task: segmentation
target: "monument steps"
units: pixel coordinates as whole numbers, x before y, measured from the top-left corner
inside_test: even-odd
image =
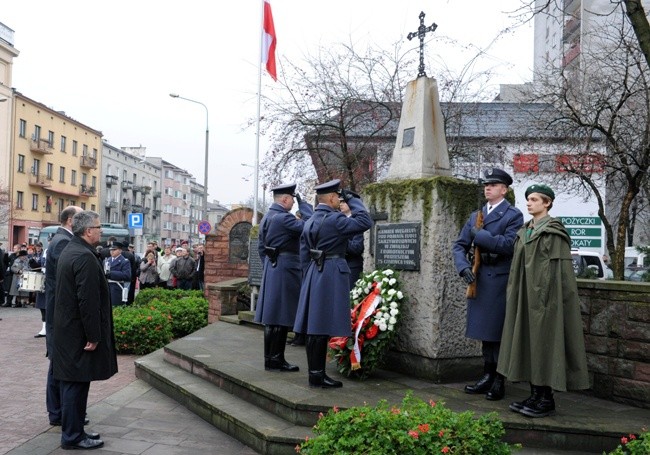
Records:
[[[489,402],[482,397],[463,394],[461,384],[438,384],[383,370],[365,382],[344,379],[344,388],[331,390],[310,388],[307,383],[305,348],[287,346],[285,355],[288,361],[300,366],[301,371],[297,373],[268,372],[263,369],[263,332],[253,326],[217,322],[136,361],[136,376],[154,386],[215,426],[263,454],[295,454],[295,446],[313,435],[311,428],[320,415],[335,406],[345,408],[366,404],[373,405],[381,399],[398,405],[408,390],[425,400],[443,401],[451,409],[458,411],[470,410],[478,414],[497,411],[506,429],[506,441],[522,443],[527,447],[600,453],[615,448],[622,434],[637,433],[648,421],[649,411],[578,394],[564,393],[556,395],[558,415],[552,418],[530,419],[507,410],[507,402],[524,399],[528,391],[527,384],[507,384],[507,398],[500,402]],[[334,378],[342,379],[330,362],[327,373]]]

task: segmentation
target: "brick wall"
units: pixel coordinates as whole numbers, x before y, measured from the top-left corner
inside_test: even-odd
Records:
[[[221,294],[215,285],[221,282],[238,278],[248,278],[248,263],[244,261],[231,260],[229,248],[230,234],[232,227],[239,223],[244,222],[252,224],[253,211],[245,207],[230,211],[225,215],[212,234],[206,235],[205,266],[205,280],[206,292],[209,303],[209,310],[208,319],[209,323],[217,321],[222,313],[222,304],[220,300]]]
[[[588,366],[593,390],[596,396],[644,408],[650,408],[650,284],[610,281],[578,280],[579,291],[584,327]]]

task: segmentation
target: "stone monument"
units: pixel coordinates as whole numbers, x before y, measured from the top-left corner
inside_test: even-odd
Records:
[[[376,221],[375,226],[366,237],[365,269],[392,268],[399,271],[409,301],[402,307],[402,320],[396,343],[388,358],[387,367],[439,382],[460,381],[475,376],[479,364],[480,344],[464,337],[466,313],[465,286],[455,271],[451,251],[452,245],[468,215],[476,206],[477,184],[452,178],[436,81],[426,76],[423,56],[424,36],[427,31],[435,31],[436,25],[424,27],[424,13],[420,13],[419,32],[409,34],[408,39],[418,35],[420,42],[420,65],[417,79],[408,84],[401,115],[396,143],[387,180],[366,186],[364,196]]]

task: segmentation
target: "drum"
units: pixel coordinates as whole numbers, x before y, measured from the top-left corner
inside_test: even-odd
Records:
[[[45,284],[45,275],[40,272],[27,271],[23,271],[19,287],[19,290],[27,292],[44,292]]]

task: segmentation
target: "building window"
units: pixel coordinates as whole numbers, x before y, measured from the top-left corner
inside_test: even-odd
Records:
[[[83,156],[88,156],[88,146],[85,144],[83,144],[82,148],[83,148],[82,152]]]
[[[91,209],[89,210],[93,211],[96,211],[96,206],[95,204],[91,204]]]
[[[87,184],[87,175],[86,173],[82,173],[82,182],[81,180],[82,185],[86,186]]]
[[[59,178],[59,182],[61,183],[65,183],[65,167],[61,166],[60,169]]]
[[[40,161],[39,159],[35,159],[33,160],[32,173],[33,175],[38,176],[40,172]]]
[[[78,142],[75,140],[73,140],[72,145],[72,156],[77,156],[78,150]]]
[[[24,173],[25,163],[25,156],[20,154],[18,156],[18,165],[17,172],[22,173]]]
[[[65,153],[66,151],[66,143],[67,139],[65,136],[61,136],[61,142],[60,146],[61,148],[61,152]]]
[[[32,208],[31,206],[32,211],[38,211],[38,203],[39,195],[33,193],[32,196]]]
[[[95,148],[93,148],[92,158],[97,158],[98,150]]]
[[[84,210],[86,210],[86,203],[84,202],[81,203],[81,208]]]
[[[49,131],[48,134],[48,143],[50,147],[53,147],[54,141],[54,133],[53,131]]]
[[[47,172],[46,176],[48,180],[52,180],[53,178],[53,163],[47,163]]]
[[[23,203],[24,193],[21,191],[17,191],[16,204],[16,208],[18,209],[22,209],[23,207]]]
[[[41,127],[35,124],[34,135],[33,139],[38,141],[39,140],[40,140]]]
[[[23,138],[27,137],[26,136],[26,133],[27,125],[26,121],[22,119],[20,119],[19,126],[19,136]]]
[[[76,186],[77,175],[77,171],[75,170],[71,170],[71,185]]]
[[[97,178],[96,176],[92,176],[91,182],[92,181],[91,187],[96,188],[97,188]]]
[[[52,211],[52,203],[53,203],[51,195],[46,198],[45,211],[47,213],[51,213]]]

